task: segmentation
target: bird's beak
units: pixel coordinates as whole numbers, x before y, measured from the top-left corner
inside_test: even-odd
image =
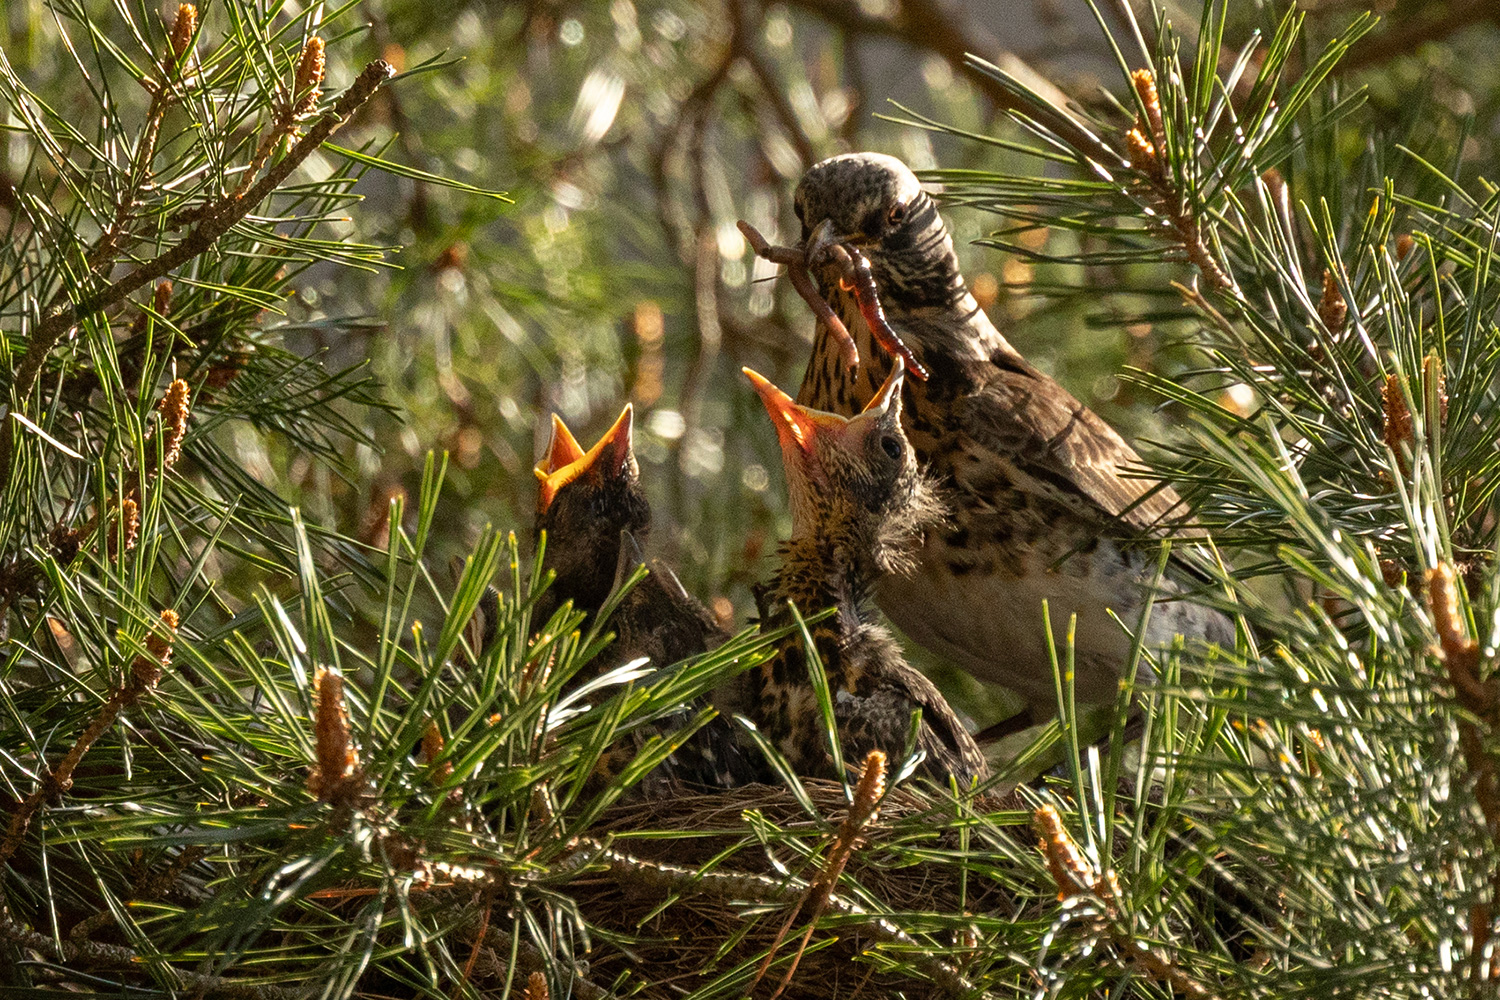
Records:
[[[584,457],[584,451],[559,415],[555,413],[552,416],[552,432],[546,455],[535,471],[540,479]]]
[[[872,414],[878,417],[887,414],[893,401],[898,399],[904,380],[905,362],[899,355],[892,355],[893,365],[890,373],[880,388],[862,410],[861,415]]]
[[[553,437],[545,460],[536,467],[535,474],[540,482],[538,513],[544,513],[564,486],[585,475],[600,483],[628,478],[635,473],[636,465],[633,453],[633,406],[627,402],[618,420],[585,454],[559,418],[554,415]]]
[[[779,441],[785,455],[813,456],[815,442],[820,435],[841,432],[849,422],[844,417],[802,406],[768,380],[749,368],[742,369],[761,399],[776,428]]]
[[[820,260],[822,255],[828,247],[841,241],[835,230],[831,219],[824,219],[815,226],[807,239],[804,250],[806,260],[812,262]]]

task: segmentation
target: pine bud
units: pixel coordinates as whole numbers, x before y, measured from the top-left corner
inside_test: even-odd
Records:
[[[165,631],[151,632],[146,641],[147,653],[138,655],[134,658],[131,668],[132,681],[143,691],[155,688],[171,659],[176,633],[179,623],[179,616],[172,609],[163,609],[160,614],[160,622]]]
[[[345,798],[345,790],[359,772],[359,758],[351,739],[341,675],[332,670],[320,668],[315,677],[316,713],[315,717],[316,761],[307,781],[308,790],[324,802],[335,802]]]
[[[300,116],[310,113],[315,106],[320,95],[320,86],[324,78],[325,68],[325,41],[317,36],[311,36],[305,44],[295,74],[294,87],[295,115]]]
[[[1399,376],[1393,374],[1386,377],[1382,390],[1382,399],[1384,415],[1383,439],[1395,455],[1400,469],[1404,476],[1407,470],[1405,451],[1414,445],[1414,438],[1412,416],[1406,402]]]
[[[1139,122],[1126,133],[1126,147],[1129,160],[1133,168],[1154,177],[1161,176],[1161,165],[1155,149],[1144,133]]]
[[[445,740],[435,721],[430,720],[422,736],[421,757],[422,763],[430,767],[445,750]],[[433,772],[432,777],[435,783],[445,780],[453,773],[452,763],[445,762]]]
[[[124,551],[131,551],[136,545],[139,527],[139,506],[133,495],[124,497],[120,504],[119,514],[124,530]],[[111,546],[115,540],[111,538]]]
[[[158,410],[162,414],[167,436],[163,460],[163,468],[169,468],[174,465],[180,456],[182,443],[185,435],[190,409],[189,395],[190,389],[187,382],[181,379],[174,379],[163,398],[158,405]]]
[[[157,284],[153,292],[151,309],[157,317],[167,317],[170,312],[173,285],[170,280],[163,280]],[[153,318],[152,313],[142,308],[133,321],[129,329],[130,335],[135,336],[144,332],[149,321]]]
[[[196,7],[192,4],[183,3],[179,5],[170,36],[173,63],[180,63],[187,52],[196,31],[198,14]]]
[[[161,280],[155,287],[153,291],[153,309],[159,316],[169,316],[174,286],[171,280]]]
[[[878,812],[878,804],[885,789],[887,762],[885,753],[877,749],[868,752],[855,790],[848,823],[857,830],[875,818]]]
[[[1039,807],[1034,814],[1034,823],[1041,837],[1039,847],[1047,861],[1048,867],[1058,888],[1059,901],[1094,890],[1097,880],[1093,867],[1084,857],[1077,844],[1065,828],[1055,808],[1049,804]]]
[[[1427,577],[1429,605],[1440,644],[1440,650],[1445,658],[1463,661],[1471,659],[1477,652],[1477,643],[1468,636],[1467,626],[1461,611],[1458,595],[1456,572],[1450,564],[1443,563],[1428,571]]]
[[[1398,234],[1396,241],[1396,258],[1398,262],[1403,261],[1410,253],[1414,246],[1414,239],[1412,235],[1408,233]]]
[[[1330,333],[1335,336],[1343,332],[1347,318],[1347,305],[1330,270],[1325,268],[1322,277],[1322,291],[1317,307],[1318,315]]]
[[[1166,139],[1163,119],[1156,82],[1150,69],[1141,69],[1132,73],[1132,82],[1145,110],[1153,145],[1156,149],[1165,151]]]
[[[529,977],[524,1000],[549,1000],[549,991],[545,975],[540,972],[532,972]]]

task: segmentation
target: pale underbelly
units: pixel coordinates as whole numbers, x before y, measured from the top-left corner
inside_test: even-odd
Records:
[[[1131,631],[1137,627],[1154,566],[1143,552],[1123,553],[1105,539],[1087,556],[1076,556],[1053,569],[1035,553],[1008,567],[978,565],[958,574],[949,569],[955,561],[962,563],[966,553],[950,551],[943,538],[933,538],[924,549],[921,567],[911,577],[886,577],[877,588],[877,602],[890,619],[911,638],[979,678],[1015,690],[1041,715],[1051,715],[1056,705],[1053,670],[1044,628],[1043,601],[1047,603],[1060,664],[1066,665],[1069,619],[1076,614],[1074,690],[1079,703],[1110,702],[1117,697],[1120,673],[1129,659],[1132,638],[1108,613],[1112,610]],[[1217,613],[1178,601],[1162,602],[1159,594],[1147,631],[1147,644],[1154,647],[1169,642],[1176,633],[1222,641],[1226,624]],[[1150,680],[1150,667],[1143,662],[1140,680]]]

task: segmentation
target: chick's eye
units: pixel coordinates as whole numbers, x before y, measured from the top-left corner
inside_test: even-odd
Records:
[[[896,437],[889,435],[881,437],[880,445],[886,456],[892,460],[896,460],[900,458],[902,453],[902,449],[899,441]]]
[[[887,217],[887,221],[890,226],[895,226],[900,224],[904,220],[907,210],[906,204],[896,203],[888,210]]]

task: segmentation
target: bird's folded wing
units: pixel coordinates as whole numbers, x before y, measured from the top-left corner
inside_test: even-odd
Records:
[[[911,706],[920,708],[927,731],[957,760],[968,766],[974,766],[969,749],[974,744],[962,722],[936,687],[926,676],[909,667],[903,667],[899,674],[900,689],[892,693],[899,695],[898,702],[906,704],[899,723],[900,731],[904,732]]]
[[[955,420],[981,451],[1001,455],[1058,501],[1093,519],[1117,519],[1135,531],[1161,534],[1172,528],[1189,513],[1176,491],[1143,474],[1143,460],[1112,428],[1058,384],[1015,354],[1000,351],[975,390],[955,401]]]

